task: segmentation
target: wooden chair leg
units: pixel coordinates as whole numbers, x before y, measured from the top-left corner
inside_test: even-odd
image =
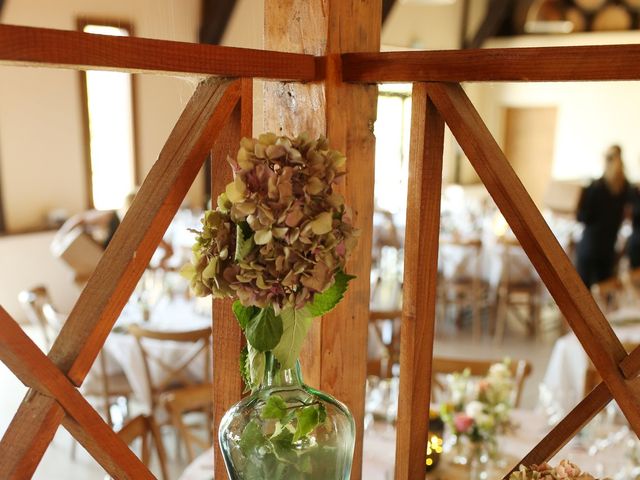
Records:
[[[496,326],[494,338],[494,343],[501,343],[503,342],[507,319],[507,299],[505,294],[499,292],[497,301],[496,318]]]

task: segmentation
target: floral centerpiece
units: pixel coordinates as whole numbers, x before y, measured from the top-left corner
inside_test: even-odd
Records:
[[[298,357],[312,320],[330,311],[342,298],[352,277],[345,273],[345,261],[356,242],[357,232],[352,226],[350,212],[334,186],[346,172],[345,155],[330,149],[326,138],[311,140],[305,135],[289,138],[267,133],[256,139],[243,138],[236,159],[229,159],[235,178],[217,199],[217,209],[206,212],[194,246],[192,263],[183,269],[196,295],[236,299],[233,310],[248,342],[240,360],[240,369],[248,389],[253,393],[228,411],[221,423],[219,437],[230,479],[279,478],[320,479],[348,479],[354,440],[354,424],[346,406],[327,395],[307,387],[301,380]]]
[[[567,460],[562,460],[558,466],[553,469],[549,464],[535,465],[531,467],[520,466],[517,472],[514,472],[509,476],[509,480],[595,480],[599,480],[590,474],[581,471],[580,468]]]
[[[443,419],[454,434],[467,436],[473,441],[480,441],[493,440],[496,434],[505,431],[510,425],[509,415],[513,406],[512,401],[514,385],[508,359],[503,362],[494,364],[490,368],[488,374],[475,383],[471,380],[469,370],[453,374],[449,377],[450,402],[441,404],[441,414]]]

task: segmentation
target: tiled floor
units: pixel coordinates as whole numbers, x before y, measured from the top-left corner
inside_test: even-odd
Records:
[[[505,340],[502,345],[495,345],[488,339],[481,342],[474,342],[468,334],[451,333],[438,338],[435,347],[435,354],[465,358],[478,358],[499,359],[507,356],[512,358],[527,359],[533,364],[533,373],[525,388],[523,404],[524,408],[533,408],[537,399],[537,386],[543,376],[551,349],[551,344],[533,341],[513,335]],[[60,428],[53,443],[48,450],[41,463],[34,478],[40,480],[100,480],[105,477],[105,473],[82,448],[78,447],[75,460],[71,459],[71,449],[72,439],[63,428]],[[26,388],[0,362],[0,433],[4,432],[24,395]],[[184,461],[176,460],[173,437],[166,440],[170,458],[169,463],[171,479],[176,479],[185,466]]]

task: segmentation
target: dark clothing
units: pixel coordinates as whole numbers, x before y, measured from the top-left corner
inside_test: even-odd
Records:
[[[103,244],[103,246],[105,249],[110,242],[114,235],[116,230],[120,224],[120,220],[118,215],[116,211],[114,211],[109,221],[107,228],[107,233],[106,238]]]
[[[591,183],[583,192],[578,207],[577,217],[578,221],[585,224],[583,235],[576,248],[577,260],[577,270],[587,287],[613,276],[615,261],[615,245],[618,233],[623,220],[625,206],[628,199],[629,186],[626,182],[621,192],[617,194],[611,192],[602,178]]]
[[[631,268],[634,269],[640,267],[640,189],[635,186],[630,188],[629,195],[629,201],[631,209],[632,221],[632,233],[628,240],[627,247],[627,252],[629,259]]]

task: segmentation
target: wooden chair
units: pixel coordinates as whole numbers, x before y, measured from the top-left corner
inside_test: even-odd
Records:
[[[130,325],[129,332],[134,336],[142,358],[151,404],[151,411],[155,419],[159,409],[162,405],[160,401],[161,396],[169,392],[205,383],[211,383],[212,376],[211,359],[211,327],[188,331],[159,331],[146,329],[138,325]],[[152,341],[164,341],[200,345],[191,351],[189,355],[176,364],[169,364],[162,358],[152,352],[145,344],[147,340]],[[195,379],[188,375],[186,370],[201,354],[204,355],[203,373],[201,378]],[[151,373],[151,364],[158,367],[163,374],[163,378],[155,380]],[[212,425],[212,405],[208,404],[205,412],[208,418],[208,424]],[[177,452],[180,453],[181,432],[176,429]]]
[[[399,363],[400,347],[400,322],[402,315],[402,310],[371,310],[369,316],[370,327],[369,334],[376,337],[374,341],[379,345],[384,345],[385,350],[381,355],[373,357],[370,354],[367,364],[367,374],[385,378],[390,377],[392,373],[391,370],[394,364]],[[385,343],[381,322],[390,321],[392,326],[391,342]]]
[[[449,374],[463,371],[468,368],[472,377],[479,377],[484,376],[488,373],[490,366],[501,361],[499,360],[480,360],[464,359],[441,357],[433,357],[432,371],[435,381],[433,383],[438,390],[444,388],[434,377],[438,374]],[[527,360],[511,360],[509,366],[514,380],[515,388],[513,393],[512,402],[515,408],[519,407],[521,400],[525,382],[532,372],[532,366]]]
[[[200,383],[209,383],[211,379],[211,364],[210,359],[211,331],[210,327],[202,329],[187,331],[158,331],[144,328],[134,324],[128,329],[135,339],[143,360],[143,365],[150,395],[153,412],[158,405],[159,396],[168,391]],[[177,364],[169,364],[162,358],[153,353],[145,344],[146,340],[176,342],[183,343],[200,344],[199,348],[195,349],[185,358]],[[186,373],[186,369],[197,359],[200,354],[204,354],[205,359],[202,378],[195,380]],[[157,380],[151,374],[151,364],[158,367],[163,373],[164,378]]]
[[[498,241],[503,247],[503,268],[497,291],[494,341],[502,342],[510,313],[524,325],[530,335],[534,336],[540,323],[541,301],[542,286],[539,277],[519,280],[513,278],[514,266],[512,262],[514,251],[522,248],[516,239],[508,238],[502,238]],[[522,312],[523,307],[527,312],[525,316]]]
[[[205,384],[195,385],[164,393],[160,397],[160,403],[170,415],[172,424],[184,442],[187,450],[188,461],[192,462],[195,457],[194,444],[202,450],[209,448],[212,442],[212,424],[209,420],[206,425],[207,434],[205,439],[194,433],[194,425],[189,425],[185,422],[184,417],[187,413],[209,411],[213,400],[213,386],[210,382]]]
[[[591,288],[591,292],[598,305],[602,311],[605,314],[618,309],[624,302],[624,298],[627,292],[627,291],[623,282],[619,277],[611,277],[611,278],[595,284]]]
[[[161,476],[163,480],[169,480],[167,469],[167,457],[162,440],[160,431],[154,419],[150,416],[140,415],[126,423],[117,433],[120,438],[128,445],[134,443],[137,439],[141,439],[140,454],[140,458],[145,465],[149,467],[151,456],[150,444],[152,441],[156,451],[161,472]],[[107,475],[106,479],[112,478]]]
[[[456,324],[460,328],[462,310],[467,307],[472,313],[472,330],[474,339],[479,340],[482,334],[482,320],[481,315],[483,308],[488,306],[488,285],[482,278],[482,264],[481,260],[482,244],[481,239],[452,239],[448,238],[439,240],[441,245],[449,245],[470,250],[470,257],[474,263],[472,272],[459,276],[455,276],[451,278],[441,277],[441,285],[438,291],[441,308],[445,319],[449,305],[455,305],[457,312]]]
[[[38,328],[41,333],[44,340],[44,349],[47,353],[52,345],[53,341],[59,332],[59,328],[52,328],[44,314],[43,309],[44,305],[52,303],[51,298],[45,286],[39,285],[28,290],[21,291],[18,295],[18,300],[26,315],[30,323],[34,326]]]

